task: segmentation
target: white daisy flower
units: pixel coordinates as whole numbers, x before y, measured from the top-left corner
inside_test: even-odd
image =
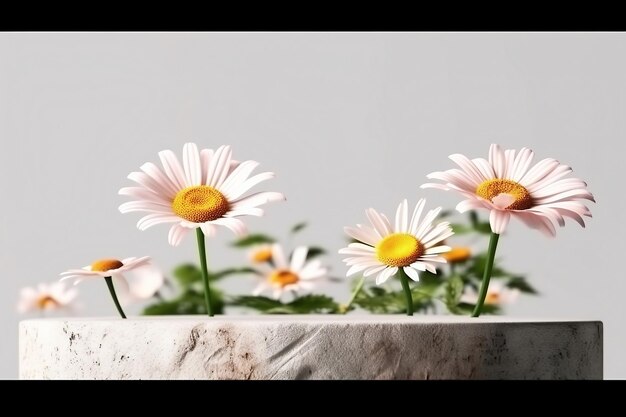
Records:
[[[365,277],[376,274],[376,284],[380,285],[402,268],[408,277],[415,281],[419,280],[419,271],[428,271],[436,274],[436,263],[447,263],[441,255],[452,248],[439,244],[454,234],[448,222],[442,222],[433,227],[433,222],[441,210],[441,207],[431,210],[420,220],[425,204],[425,199],[420,199],[416,205],[409,219],[407,199],[398,206],[393,226],[384,214],[380,213],[373,209],[366,210],[366,215],[372,226],[357,224],[356,228],[346,227],[344,232],[361,243],[350,243],[347,248],[339,249],[340,254],[351,255],[343,261],[350,267],[346,275],[349,276],[363,271]]]
[[[428,174],[427,178],[440,180],[446,183],[426,183],[421,188],[436,188],[446,190],[455,190],[467,198],[456,206],[459,212],[483,208],[490,210],[490,222],[492,231],[498,235],[504,232],[512,216],[517,218],[533,229],[537,229],[550,236],[556,236],[556,224],[564,226],[564,217],[572,218],[584,228],[585,224],[582,216],[592,217],[589,209],[579,200],[584,199],[596,202],[593,196],[586,188],[588,184],[577,178],[564,178],[573,170],[554,159],[546,158],[531,167],[534,154],[529,148],[522,148],[518,153],[514,150],[502,150],[497,144],[492,144],[489,153],[489,159],[480,158],[470,159],[460,154],[453,154],[449,158],[461,168]]]
[[[114,259],[104,259],[98,260],[80,269],[71,269],[61,273],[61,281],[72,280],[75,285],[81,282],[91,279],[101,279],[107,277],[111,277],[115,287],[115,290],[122,304],[126,304],[132,302],[150,298],[161,288],[164,282],[164,277],[161,271],[152,264],[151,265],[151,257],[145,256],[140,258],[132,257],[120,260]]]
[[[315,281],[323,278],[328,274],[328,269],[322,266],[321,262],[316,259],[307,262],[308,247],[303,246],[297,247],[293,252],[289,263],[280,244],[275,243],[271,247],[271,256],[275,267],[261,277],[262,281],[253,291],[253,295],[257,296],[270,289],[275,299],[280,299],[284,293],[292,291],[298,293],[304,291],[311,291],[315,285]]]
[[[503,282],[495,281],[490,283],[484,302],[487,305],[501,305],[514,303],[520,295],[519,289],[512,289],[505,286]],[[460,299],[461,302],[471,304],[477,304],[480,295],[471,287],[467,287]]]
[[[237,235],[244,235],[246,231],[245,224],[237,217],[246,216],[262,216],[264,211],[258,207],[272,201],[285,200],[283,194],[275,192],[260,192],[246,196],[242,196],[258,183],[274,177],[273,173],[265,172],[250,177],[251,173],[260,163],[253,161],[238,162],[233,160],[230,146],[221,146],[215,151],[208,149],[199,150],[195,143],[186,143],[183,148],[183,166],[171,150],[160,151],[159,155],[163,170],[152,163],[146,163],[140,167],[142,172],[133,172],[127,177],[140,185],[137,187],[125,187],[120,190],[119,194],[131,196],[134,200],[123,204],[118,208],[122,213],[137,212],[149,213],[138,221],[137,226],[141,231],[163,222],[173,224],[170,229],[168,238],[170,245],[177,246],[190,230],[200,228],[205,235],[211,236],[215,235],[215,226],[225,226]]]
[[[78,292],[76,288],[68,288],[65,283],[57,282],[52,283],[41,283],[34,287],[26,287],[21,289],[20,296],[17,307],[18,312],[22,314],[33,311],[46,311],[68,309],[73,308]]]

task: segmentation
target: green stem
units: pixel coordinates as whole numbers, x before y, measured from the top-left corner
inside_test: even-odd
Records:
[[[499,240],[499,234],[492,233],[490,239],[486,264],[477,303],[472,314],[472,317],[479,317],[484,304],[485,299],[487,294],[496,252],[498,240]]]
[[[343,307],[343,313],[346,314],[350,309],[354,301],[362,289],[364,285],[366,277],[363,276],[358,283],[353,292],[350,299],[347,304]]]
[[[214,315],[211,305],[211,301],[209,279],[207,264],[205,244],[205,238],[204,234],[200,228],[196,228],[199,256],[201,265],[205,294],[205,300],[208,316],[211,317]]]
[[[122,319],[126,319],[127,318],[121,306],[117,297],[116,293],[112,279],[112,277],[108,276],[110,277],[105,277],[105,280],[115,305]]]
[[[408,282],[409,278],[401,266],[399,269],[400,280],[405,294],[407,305],[407,315],[412,317],[413,313],[413,302],[411,290]]]

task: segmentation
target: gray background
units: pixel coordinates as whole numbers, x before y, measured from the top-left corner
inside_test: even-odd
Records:
[[[20,286],[55,279],[60,270],[89,263],[93,258],[152,255],[166,271],[181,261],[196,260],[193,238],[176,249],[168,245],[165,225],[140,232],[134,227],[139,215],[121,215],[116,207],[126,199],[116,195],[119,188],[131,184],[126,175],[147,161],[157,161],[157,151],[169,148],[180,154],[183,142],[192,140],[207,148],[232,143],[237,159],[255,159],[278,176],[263,188],[285,192],[289,201],[268,207],[266,217],[249,221],[250,229],[285,235],[290,224],[308,219],[312,226],[298,238],[298,243],[319,243],[335,250],[343,246],[342,226],[364,221],[364,208],[371,206],[392,213],[400,199],[427,196],[431,205],[455,206],[458,196],[419,188],[428,172],[453,167],[446,155],[457,152],[484,157],[491,141],[515,148],[530,146],[540,158],[552,156],[574,167],[576,175],[586,180],[597,199],[587,231],[572,222],[551,240],[514,222],[500,245],[500,259],[512,270],[526,272],[543,297],[524,297],[507,311],[512,315],[600,319],[605,323],[606,377],[626,377],[624,324],[626,284],[622,273],[625,226],[620,210],[624,207],[624,135],[626,131],[626,34],[454,33],[342,33],[86,34],[6,33],[0,35],[0,156],[2,197],[0,207],[1,316],[0,377],[15,378],[17,369],[17,315],[14,307]],[[114,311],[104,285],[92,283],[81,286],[85,315],[111,315]],[[243,262],[246,254],[225,247],[233,237],[225,228],[209,245],[210,263],[217,267]],[[245,293],[256,284],[251,278],[240,278],[229,285]],[[331,284],[323,289],[339,297],[347,296],[347,285]],[[326,257],[337,275],[345,271],[337,254]]]

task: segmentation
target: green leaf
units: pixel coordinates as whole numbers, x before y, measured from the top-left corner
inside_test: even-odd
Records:
[[[456,235],[468,234],[474,232],[474,228],[467,226],[463,224],[454,223],[450,225]]]
[[[326,250],[320,247],[313,246],[308,248],[310,249],[308,250],[306,259],[308,260],[324,254],[326,253]]]
[[[282,303],[281,301],[262,296],[244,296],[238,297],[230,304],[251,308],[267,314],[299,314],[322,313],[332,313],[337,311],[339,307],[337,303],[331,298],[325,295],[319,295],[312,294],[299,297],[288,303]]]
[[[515,289],[519,289],[523,293],[534,294],[538,294],[537,290],[534,287],[530,285],[524,277],[518,276],[519,277],[514,277],[505,285],[509,288]]]
[[[301,231],[307,227],[309,225],[305,222],[301,222],[293,226],[290,231],[291,234],[295,234]]]
[[[254,274],[258,274],[258,271],[252,268],[248,267],[241,267],[239,268],[230,268],[219,271],[214,273],[210,273],[210,279],[214,280],[218,280],[226,277],[231,275]]]
[[[274,243],[275,239],[267,235],[261,234],[251,234],[232,243],[232,246],[242,248],[248,247],[260,244]]]
[[[207,314],[205,299],[203,293],[191,290],[187,290],[176,299],[167,301],[160,301],[146,307],[143,312],[143,315],[184,315]],[[214,314],[223,314],[224,306],[223,294],[218,290],[211,288],[211,296],[212,306]]]
[[[197,282],[202,282],[202,273],[199,267],[193,264],[183,264],[178,266],[174,269],[173,274],[175,278],[182,287],[186,288]]]
[[[277,308],[282,306],[282,303],[280,301],[263,296],[241,296],[234,299],[231,303],[233,305],[251,308],[259,311],[264,312],[273,308]]]
[[[286,305],[299,314],[319,313],[326,312],[333,312],[337,310],[339,306],[331,297],[319,294],[309,294],[295,299]]]

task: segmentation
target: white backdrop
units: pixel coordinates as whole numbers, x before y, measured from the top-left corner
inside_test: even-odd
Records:
[[[284,192],[289,201],[267,207],[267,216],[250,222],[251,230],[286,234],[287,227],[303,219],[312,224],[298,242],[322,244],[335,250],[343,246],[342,226],[364,221],[364,208],[372,206],[390,213],[404,196],[413,202],[424,194],[430,203],[454,207],[459,197],[434,190],[418,190],[427,173],[453,166],[446,156],[457,151],[474,157],[485,155],[491,141],[515,148],[530,146],[539,158],[554,157],[574,167],[575,175],[585,179],[598,201],[586,231],[571,221],[553,241],[514,222],[500,244],[500,259],[512,270],[526,272],[543,296],[522,298],[508,310],[510,315],[600,319],[605,323],[605,376],[626,377],[624,317],[626,287],[620,259],[626,227],[620,214],[624,204],[624,140],[626,132],[626,34],[458,33],[290,33],[127,33],[4,33],[0,35],[0,156],[2,197],[0,207],[1,316],[0,377],[11,378],[17,376],[17,293],[23,285],[52,280],[64,269],[89,263],[93,258],[152,255],[165,270],[197,256],[192,238],[176,249],[168,246],[166,226],[140,232],[134,227],[139,216],[119,214],[116,207],[124,200],[116,190],[131,183],[124,177],[147,161],[157,161],[157,152],[168,147],[179,154],[185,141],[195,141],[205,148],[232,143],[237,158],[261,161],[261,169],[278,173],[264,188]],[[80,288],[86,315],[114,315],[104,284],[89,283]],[[233,237],[224,229],[209,245],[211,263],[217,267],[241,263],[246,256],[225,246]],[[247,293],[256,283],[243,277],[231,283],[231,289]],[[332,284],[324,289],[339,298],[348,295],[346,285]],[[345,271],[337,254],[326,257],[337,275]]]

